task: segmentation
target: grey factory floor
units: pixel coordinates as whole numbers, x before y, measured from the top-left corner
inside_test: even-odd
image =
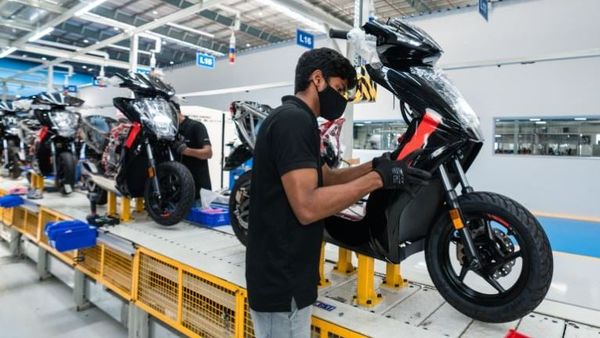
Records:
[[[108,337],[115,338],[127,336],[127,329],[95,307],[81,312],[76,311],[71,290],[61,282],[52,277],[43,281],[39,281],[34,263],[27,259],[10,258],[6,243],[0,239],[0,337],[7,338],[54,337],[91,338],[100,337],[104,338]]]

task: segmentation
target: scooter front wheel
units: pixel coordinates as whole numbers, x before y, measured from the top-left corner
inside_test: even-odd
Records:
[[[187,167],[180,163],[176,162],[163,162],[158,165],[156,169],[156,173],[159,184],[161,199],[159,200],[157,195],[154,191],[152,182],[149,178],[146,183],[144,194],[145,203],[148,213],[153,220],[159,224],[165,226],[171,226],[181,221],[190,210],[194,201],[195,191],[195,187],[193,178]]]
[[[248,236],[249,224],[250,192],[252,172],[248,171],[238,177],[232,189],[229,199],[229,212],[231,225],[234,232],[239,241],[244,245],[246,245]]]
[[[525,207],[504,196],[492,193],[476,192],[460,196],[459,203],[464,217],[465,225],[471,234],[480,260],[480,267],[476,268],[470,265],[460,234],[453,226],[451,221],[447,215],[442,216],[430,231],[425,250],[426,263],[433,283],[446,301],[459,311],[472,318],[486,322],[509,322],[525,316],[536,308],[542,301],[549,289],[553,271],[553,260],[551,248],[547,237],[538,221]]]

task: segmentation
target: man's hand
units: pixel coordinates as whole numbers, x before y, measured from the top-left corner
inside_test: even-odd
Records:
[[[171,147],[172,151],[179,155],[180,155],[188,148],[185,142],[185,141],[180,138],[177,138],[173,143]]]
[[[423,150],[417,150],[410,154],[402,160],[396,161],[392,160],[389,153],[385,153],[380,157],[373,159],[373,170],[379,174],[383,183],[383,189],[403,189],[411,185],[427,185],[431,175],[429,172],[409,166],[412,160],[418,156]]]

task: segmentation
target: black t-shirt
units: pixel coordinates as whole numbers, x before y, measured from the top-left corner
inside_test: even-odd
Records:
[[[290,311],[292,296],[300,309],[310,305],[316,300],[319,275],[318,270],[321,244],[323,239],[323,222],[319,221],[308,225],[302,225],[296,217],[289,203],[280,177],[290,171],[303,168],[315,168],[318,172],[318,185],[322,187],[322,177],[319,152],[320,136],[316,119],[308,106],[301,100],[293,96],[284,96],[282,105],[271,112],[260,128],[256,143],[252,175],[251,188],[249,231],[246,258],[246,276],[250,308],[260,312],[283,312]]]
[[[185,138],[186,145],[190,148],[198,149],[211,144],[209,138],[206,127],[201,122],[185,117],[184,121],[180,124],[179,129],[180,134]],[[208,165],[208,161],[189,156],[182,156],[181,161],[190,171],[193,177],[195,183],[196,199],[199,198],[200,190],[202,188],[211,190],[211,183]]]

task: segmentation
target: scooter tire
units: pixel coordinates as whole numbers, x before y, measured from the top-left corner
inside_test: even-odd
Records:
[[[231,226],[238,240],[246,247],[247,244],[249,225],[249,213],[250,191],[252,171],[248,171],[238,177],[232,189],[229,198],[229,213]],[[242,226],[245,222],[246,227]],[[240,218],[246,218],[241,220]]]
[[[186,166],[177,162],[163,162],[158,165],[156,169],[156,174],[158,178],[159,182],[168,175],[173,175],[179,182],[179,197],[177,201],[173,201],[175,205],[174,210],[166,214],[156,208],[153,195],[153,187],[150,179],[147,180],[144,192],[144,197],[146,208],[150,217],[159,224],[165,226],[171,226],[176,224],[182,220],[189,212],[193,204],[195,195],[195,185],[192,175]],[[161,196],[170,196],[171,199],[176,194],[166,194],[161,190]]]
[[[444,299],[460,312],[476,320],[493,323],[501,323],[516,320],[525,316],[535,309],[542,301],[549,290],[553,273],[553,258],[549,240],[537,219],[523,206],[509,198],[498,194],[486,192],[475,192],[459,196],[459,203],[465,219],[475,219],[477,214],[504,222],[514,238],[520,238],[519,245],[521,270],[518,280],[502,293],[498,292],[496,299],[485,298],[482,294],[466,289],[458,282],[461,279],[452,273],[444,262],[452,254],[448,242],[448,237],[454,230],[452,222],[445,212],[430,231],[426,244],[425,253],[426,262],[430,276],[435,286]],[[471,228],[466,222],[465,227]]]

